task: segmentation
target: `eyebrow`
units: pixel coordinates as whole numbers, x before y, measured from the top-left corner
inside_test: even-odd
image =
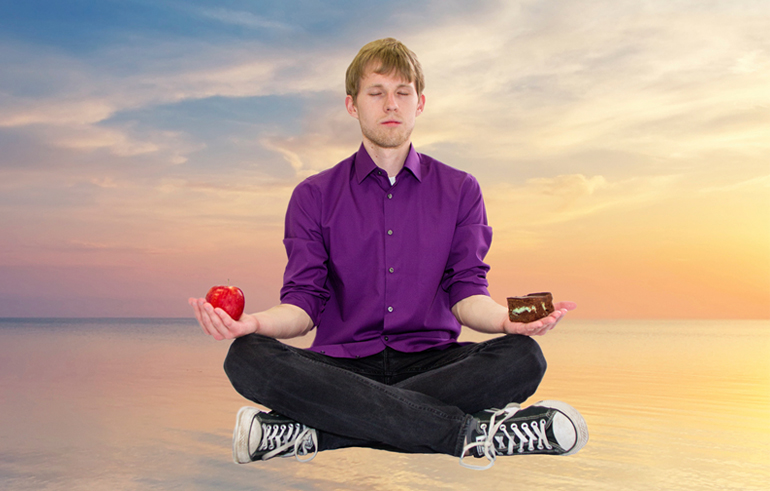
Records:
[[[411,83],[402,83],[397,86],[396,89],[407,88],[414,90],[414,89]],[[374,84],[365,87],[364,90],[374,89],[372,88],[384,89],[384,85],[382,84]]]

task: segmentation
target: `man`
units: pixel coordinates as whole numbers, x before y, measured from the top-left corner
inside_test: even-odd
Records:
[[[306,461],[322,450],[361,446],[405,452],[443,453],[459,457],[462,464],[474,468],[491,467],[498,455],[545,453],[566,455],[575,453],[588,441],[586,423],[576,410],[560,401],[545,401],[521,410],[519,404],[535,392],[547,367],[540,348],[531,336],[548,333],[575,303],[557,302],[554,314],[528,324],[510,322],[506,308],[489,298],[484,259],[492,240],[479,185],[472,176],[416,152],[410,141],[416,118],[425,110],[424,78],[415,54],[390,37],[363,46],[346,73],[346,111],[360,122],[363,140],[357,154],[297,185],[287,209],[284,242],[288,257],[279,306],[234,320],[202,299],[189,300],[204,331],[217,339],[234,339],[224,367],[234,387],[245,397],[274,410],[268,413],[246,406],[237,415],[233,444],[234,461],[242,463],[290,455]],[[484,343],[457,343],[461,325],[483,332],[502,335]],[[316,326],[317,332],[311,349],[301,351],[276,340],[304,335]],[[484,467],[462,462],[466,455],[490,460]]]

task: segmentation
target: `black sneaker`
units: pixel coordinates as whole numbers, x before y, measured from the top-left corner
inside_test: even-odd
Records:
[[[466,436],[466,442],[460,461],[461,465],[469,468],[481,470],[491,467],[498,455],[527,455],[536,454],[571,455],[579,451],[588,442],[588,430],[584,418],[571,406],[563,402],[546,399],[522,410],[518,404],[510,404],[503,409],[486,410],[476,414]],[[468,454],[478,458],[486,457],[490,462],[485,466],[475,466],[462,461]]]
[[[317,437],[316,430],[274,413],[267,413],[253,407],[242,407],[238,413],[233,438],[233,458],[236,463],[243,464],[259,460],[267,460],[276,456],[287,457],[294,456],[298,461],[305,462],[312,460],[318,452]],[[309,458],[300,458],[312,453]]]

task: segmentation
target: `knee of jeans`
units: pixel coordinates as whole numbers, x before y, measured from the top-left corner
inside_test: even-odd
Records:
[[[245,387],[254,385],[251,374],[256,370],[260,370],[258,366],[260,362],[268,358],[267,354],[261,354],[264,344],[260,338],[249,336],[244,336],[233,341],[224,361],[224,370],[234,388],[244,396]]]
[[[223,367],[225,372],[234,388],[239,392],[241,392],[238,387],[240,378],[243,371],[245,359],[239,352],[243,350],[238,345],[242,344],[240,337],[232,342],[224,361]]]
[[[516,355],[524,362],[518,367],[527,372],[527,378],[534,381],[540,382],[544,376],[547,369],[547,362],[542,350],[536,340],[527,336],[517,336],[513,335],[508,337],[508,342],[513,343],[511,346],[515,346]]]
[[[542,379],[547,369],[547,362],[540,346],[532,337],[526,337],[526,341],[529,345],[529,354],[531,358],[531,362],[532,378]]]
[[[533,352],[533,370],[535,370],[537,374],[537,377],[540,381],[543,378],[547,369],[547,362],[542,351],[537,344],[537,350]]]

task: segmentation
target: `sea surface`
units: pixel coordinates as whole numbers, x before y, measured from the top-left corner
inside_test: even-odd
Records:
[[[440,455],[406,455],[368,449],[347,449],[323,452],[308,464],[285,458],[246,465],[232,464],[231,440],[236,411],[247,403],[231,387],[220,366],[230,343],[207,338],[192,319],[0,319],[0,489],[5,490],[506,490],[765,490],[770,489],[770,321],[595,321],[567,319],[540,341],[550,365],[542,386],[530,401],[561,399],[579,409],[589,423],[590,441],[582,451],[571,457],[536,456],[500,457],[492,469],[481,472],[460,468],[456,458]],[[464,340],[482,340],[483,336],[464,333]]]

